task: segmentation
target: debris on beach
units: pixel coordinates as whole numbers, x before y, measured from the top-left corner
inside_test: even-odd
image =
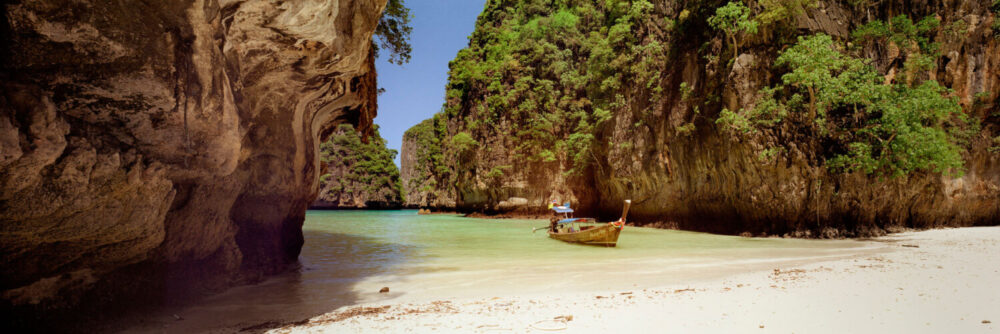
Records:
[[[785,282],[794,281],[802,279],[806,277],[806,271],[802,269],[797,269],[783,270],[775,268],[769,276],[774,282]]]
[[[338,322],[357,317],[371,317],[384,314],[392,307],[388,305],[377,307],[355,307],[342,311],[327,314],[323,316],[319,317],[312,321],[307,321],[308,325],[315,326]]]
[[[390,291],[389,287],[384,287],[379,290],[379,293],[388,293]]]

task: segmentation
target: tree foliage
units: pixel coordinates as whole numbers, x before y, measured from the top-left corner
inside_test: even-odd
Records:
[[[386,7],[380,19],[375,31],[375,35],[379,41],[376,45],[373,41],[374,50],[377,58],[381,48],[390,51],[389,62],[399,65],[406,63],[411,59],[412,47],[409,41],[412,30],[410,23],[411,18],[410,9],[406,7],[403,0],[388,0]]]
[[[962,129],[969,126],[956,97],[949,97],[949,91],[932,80],[907,83],[886,83],[864,59],[845,53],[842,46],[825,34],[798,38],[797,43],[780,54],[775,63],[777,67],[787,69],[780,84],[762,89],[762,100],[752,110],[724,111],[717,122],[742,133],[782,128],[824,143],[813,147],[813,159],[824,161],[832,169],[846,172],[861,171],[868,174],[900,176],[916,171],[928,171],[946,173],[961,173],[963,162],[961,155],[963,142]]]
[[[861,59],[845,55],[836,49],[830,35],[820,34],[807,38],[799,37],[797,44],[781,53],[775,62],[775,66],[787,66],[791,71],[782,76],[783,83],[791,88],[787,96],[792,108],[805,101],[808,112],[808,117],[813,120],[822,132],[826,132],[826,120],[829,110],[840,107],[857,107],[868,102],[871,97],[861,86],[878,81],[878,75]],[[763,107],[770,108],[789,107],[785,104],[772,104],[765,103]],[[773,94],[765,95],[773,99]]]
[[[653,3],[646,0],[611,0],[594,2],[581,0],[551,1],[534,0],[502,1],[490,0],[478,22],[468,48],[461,50],[450,65],[445,114],[449,119],[462,119],[461,128],[451,132],[463,136],[459,142],[468,142],[486,134],[502,121],[520,125],[510,134],[516,145],[513,150],[516,156],[529,162],[544,163],[564,162],[571,174],[580,173],[593,163],[596,135],[611,116],[611,110],[624,107],[627,102],[623,92],[632,88],[631,83],[639,84],[647,99],[654,100],[662,96],[661,79],[666,65],[667,46],[657,41],[639,41],[636,32],[652,28],[665,31],[674,27],[665,17],[653,15]]]
[[[828,164],[832,167],[849,171],[863,171],[869,174],[876,173],[900,176],[916,171],[930,171],[948,174],[961,174],[964,163],[961,155],[963,139],[959,131],[968,122],[955,97],[945,97],[947,91],[935,81],[927,81],[913,88],[903,85],[882,85],[873,104],[866,111],[872,117],[864,128],[856,129],[847,153],[835,156]]]
[[[341,124],[328,141],[321,144],[321,161],[329,165],[329,170],[347,171],[340,175],[327,174],[320,177],[323,183],[335,182],[334,187],[326,187],[330,193],[324,196],[336,197],[338,192],[348,192],[358,196],[362,193],[367,194],[369,200],[391,203],[402,203],[402,185],[400,179],[399,171],[394,162],[398,151],[385,148],[385,140],[379,135],[377,127],[367,142],[362,141],[360,136],[350,124]]]
[[[451,142],[452,147],[456,149],[460,152],[467,152],[475,149],[479,146],[479,142],[472,138],[472,136],[467,132],[460,132],[452,137]]]
[[[759,22],[751,17],[751,10],[741,1],[732,1],[721,7],[717,8],[714,15],[708,18],[707,23],[714,28],[724,31],[733,49],[733,58],[737,57],[739,53],[738,51],[742,34],[756,34],[758,30]]]
[[[931,37],[940,24],[940,20],[932,16],[926,17],[917,22],[913,22],[908,16],[902,15],[891,18],[887,23],[879,20],[872,21],[860,27],[851,34],[856,44],[863,45],[869,43],[887,44],[890,48],[895,47],[905,59],[900,78],[908,83],[918,79],[918,75],[934,68],[936,59],[940,57],[938,43],[932,42]]]

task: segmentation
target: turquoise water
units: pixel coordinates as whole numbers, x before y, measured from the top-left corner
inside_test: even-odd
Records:
[[[392,299],[423,299],[476,296],[487,290],[513,294],[557,293],[578,290],[610,290],[632,287],[648,287],[710,277],[771,263],[841,256],[862,250],[867,244],[849,240],[831,241],[769,238],[747,238],[681,231],[626,227],[620,236],[618,247],[610,248],[569,244],[548,238],[543,229],[532,234],[532,228],[547,226],[545,220],[475,219],[452,215],[416,215],[415,211],[328,211],[309,212],[305,227],[307,243],[302,258],[304,266],[321,271],[343,267],[343,258],[323,256],[329,254],[353,253],[360,262],[352,262],[348,276],[361,277],[353,286],[360,300],[368,302]],[[319,235],[343,236],[348,235],[364,238],[365,244],[315,238]],[[375,294],[383,286],[389,286],[392,292],[387,295]],[[323,275],[338,275],[329,271]]]
[[[620,237],[618,247],[610,248],[568,244],[548,238],[543,229],[532,234],[532,227],[546,227],[546,220],[481,219],[466,218],[456,215],[417,215],[414,210],[398,211],[310,211],[304,228],[307,238],[302,260],[307,267],[319,266],[344,259],[327,256],[344,252],[362,252],[361,257],[373,257],[394,264],[390,266],[372,266],[370,274],[380,274],[389,271],[415,273],[440,270],[478,270],[502,267],[549,266],[588,263],[619,263],[625,260],[660,260],[671,262],[689,260],[735,260],[771,257],[802,256],[837,248],[862,246],[854,241],[829,241],[765,238],[747,238],[681,231],[626,227]],[[360,249],[361,245],[341,240],[315,239],[309,237],[324,234],[357,236],[366,239],[368,249]]]
[[[621,291],[679,284],[773,266],[847,256],[872,249],[871,244],[849,240],[830,241],[764,238],[747,238],[680,231],[625,227],[615,248],[569,244],[548,238],[543,229],[532,234],[532,228],[547,226],[546,220],[479,219],[450,215],[418,215],[412,210],[396,211],[309,211],[304,226],[305,244],[300,257],[301,269],[252,286],[239,287],[201,301],[196,305],[166,312],[148,321],[157,325],[159,321],[175,330],[198,330],[239,327],[270,321],[294,321],[325,313],[341,307],[363,303],[415,302],[457,298],[481,298],[498,296],[559,294],[586,291]],[[173,322],[173,313],[185,317],[183,322]],[[390,287],[390,293],[378,293],[382,287]]]

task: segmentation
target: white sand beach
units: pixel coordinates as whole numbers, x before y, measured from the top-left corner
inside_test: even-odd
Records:
[[[783,264],[719,278],[697,279],[685,283],[641,288],[622,287],[620,291],[584,291],[556,294],[510,294],[485,286],[477,298],[408,303],[377,303],[347,306],[308,320],[267,330],[273,333],[409,333],[432,332],[493,333],[513,332],[630,333],[652,332],[714,333],[997,333],[1000,314],[1000,227],[976,227],[901,233],[874,239],[881,247],[876,251],[835,259],[822,259],[809,263]]]

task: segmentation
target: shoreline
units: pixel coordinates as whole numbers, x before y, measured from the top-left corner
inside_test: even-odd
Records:
[[[790,238],[812,240],[830,239],[835,240],[861,240],[881,237],[893,234],[948,228],[981,227],[979,226],[946,226],[924,229],[901,226],[893,226],[875,227],[858,230],[854,230],[832,227],[825,227],[819,230],[795,230],[777,234],[765,232],[753,233],[746,231],[737,232],[733,231],[723,233],[716,230],[707,229],[703,230],[682,228],[680,222],[668,220],[664,221],[659,220],[655,221],[627,221],[626,226],[651,228],[669,230],[697,232],[746,237],[751,238]],[[547,220],[553,216],[548,212],[529,211],[525,212],[517,211],[489,213],[479,211],[461,212],[452,210],[432,211],[428,209],[418,209],[420,215],[433,214],[459,215],[469,218],[502,220],[507,219],[532,219]],[[413,208],[402,208],[407,211]]]
[[[978,227],[991,227],[989,226],[943,226],[932,228],[917,228],[901,226],[891,226],[877,227],[860,230],[852,230],[840,228],[826,227],[820,230],[796,230],[778,234],[763,232],[755,234],[747,231],[726,233],[712,230],[684,229],[679,222],[667,220],[669,221],[628,221],[624,226],[705,233],[753,238],[776,238],[812,240],[855,240],[862,241],[902,233],[915,232],[942,229]],[[310,207],[309,210],[320,211],[375,211],[416,210],[418,215],[457,215],[467,218],[503,220],[511,219],[524,220],[547,220],[553,216],[549,212],[535,213],[514,211],[499,213],[488,213],[479,211],[463,212],[452,210],[433,211],[428,208],[404,207],[398,208],[332,208]]]
[[[269,323],[245,326],[234,330],[281,333],[339,332],[427,332],[435,330],[458,332],[540,332],[548,330],[565,330],[569,332],[632,332],[649,330],[691,332],[899,332],[936,332],[995,333],[998,329],[994,323],[1000,320],[1000,290],[994,286],[1000,279],[1000,226],[940,229],[899,233],[869,240],[885,245],[884,251],[796,264],[785,264],[738,274],[645,288],[624,287],[615,292],[590,290],[552,295],[504,295],[503,291],[484,289],[478,297],[424,302],[369,303],[342,307],[311,319],[285,323]]]

